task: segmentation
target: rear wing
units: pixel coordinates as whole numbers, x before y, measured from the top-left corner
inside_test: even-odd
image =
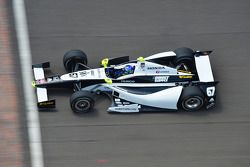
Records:
[[[206,51],[200,52],[202,51],[197,51],[195,54],[195,62],[196,68],[200,82],[214,82],[214,79],[212,70],[210,62],[209,55],[212,51]]]
[[[39,109],[55,108],[56,102],[55,100],[50,100],[48,99],[47,88],[45,88],[35,87],[36,83],[44,82],[46,80],[44,72],[44,68],[48,68],[50,67],[50,63],[48,62],[43,63],[34,65],[32,65],[32,67],[33,71],[35,80],[33,83],[33,85],[36,89],[37,101],[37,105]]]
[[[198,74],[199,79],[199,83],[202,84],[200,88],[202,89],[207,98],[207,101],[205,105],[205,108],[208,109],[214,106],[215,106],[216,96],[216,87],[215,87],[218,82],[219,81],[214,81],[214,78],[210,62],[209,55],[212,51],[206,51],[202,52],[198,51],[195,54],[195,60],[196,70]]]

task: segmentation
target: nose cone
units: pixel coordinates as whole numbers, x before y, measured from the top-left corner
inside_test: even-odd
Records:
[[[78,73],[76,72],[72,73],[70,73],[62,75],[61,78],[63,80],[77,80],[78,78]]]

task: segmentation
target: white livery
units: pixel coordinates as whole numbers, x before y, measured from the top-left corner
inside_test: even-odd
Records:
[[[111,99],[112,103],[108,110],[110,112],[132,113],[136,112],[157,111],[162,111],[182,109],[189,111],[196,111],[202,108],[210,108],[215,105],[216,93],[216,84],[213,75],[209,58],[210,51],[194,51],[188,48],[179,48],[174,51],[164,52],[147,57],[140,57],[136,60],[129,61],[128,56],[101,60],[102,68],[94,68],[87,67],[87,57],[85,53],[80,50],[71,50],[64,55],[63,63],[65,68],[68,73],[58,76],[45,77],[43,68],[49,68],[49,62],[45,63],[33,65],[34,76],[35,80],[33,84],[36,90],[38,101],[38,107],[44,109],[55,107],[55,100],[48,100],[47,88],[72,88],[75,92],[70,99],[70,103],[72,110],[76,113],[85,113],[93,110],[95,100],[95,96],[102,93],[108,95]]]

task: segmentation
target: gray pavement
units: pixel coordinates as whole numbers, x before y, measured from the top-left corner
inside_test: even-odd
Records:
[[[26,0],[27,12],[33,59],[33,64],[50,60],[52,73],[63,74],[62,57],[67,50],[77,48],[84,50],[89,55],[89,65],[96,68],[101,58],[128,55],[132,58],[136,58],[140,56],[148,56],[154,53],[170,50],[183,46],[201,50],[208,49],[213,49],[211,60],[216,79],[220,81],[218,88],[218,106],[212,110],[193,113],[180,112],[140,114],[108,114],[106,110],[110,103],[108,99],[100,98],[96,104],[94,112],[83,116],[74,115],[70,110],[69,101],[72,90],[61,91],[55,90],[50,91],[51,98],[56,98],[58,111],[40,113],[45,162],[46,167],[111,166],[115,167],[140,166],[149,167],[153,166],[162,167],[168,166],[207,167],[215,166],[240,167],[250,166],[250,111],[249,107],[250,81],[249,75],[250,31],[250,2],[246,0],[231,0],[225,1],[209,0],[205,1],[195,0],[148,0],[144,1],[132,0],[123,1],[119,0],[88,0],[80,1],[56,0],[52,1],[48,0],[38,1]]]

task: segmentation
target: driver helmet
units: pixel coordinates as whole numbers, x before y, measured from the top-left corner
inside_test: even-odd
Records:
[[[126,65],[124,68],[124,74],[126,75],[134,73],[133,72],[133,66],[129,65]]]

